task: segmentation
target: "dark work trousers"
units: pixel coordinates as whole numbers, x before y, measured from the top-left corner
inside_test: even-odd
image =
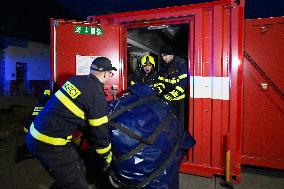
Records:
[[[180,123],[181,127],[184,127],[182,128],[186,129],[185,126],[185,101],[183,98],[182,100],[176,101],[171,101],[169,105],[172,107],[173,112],[177,117]]]
[[[88,183],[86,179],[85,170],[85,166],[83,162],[75,148],[72,143],[68,143],[63,146],[55,146],[46,144],[36,140],[28,133],[26,137],[27,144],[28,148],[34,157],[36,157],[40,162],[49,174],[55,181],[53,185],[49,189],[88,189]]]

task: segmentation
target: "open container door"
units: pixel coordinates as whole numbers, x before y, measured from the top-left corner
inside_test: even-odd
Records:
[[[282,64],[284,57],[284,17],[270,17],[272,18],[252,19],[245,20],[245,46],[246,56],[244,66],[244,97],[242,137],[242,164],[249,165],[280,169],[284,170],[284,145],[283,141],[284,135],[283,129],[284,117],[284,68]]]
[[[118,70],[105,86],[105,90],[108,100],[114,99],[117,93],[121,93],[123,89],[122,64],[121,56],[122,30],[119,26],[107,24],[105,25],[100,25],[95,22],[77,21],[72,20],[52,19],[50,20],[51,34],[51,58],[52,82],[57,82],[61,86],[70,76],[81,75],[89,75],[89,68],[92,60],[98,56],[104,56],[110,59],[112,63]]]

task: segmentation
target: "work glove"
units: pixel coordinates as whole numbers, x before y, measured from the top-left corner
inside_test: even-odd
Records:
[[[123,187],[119,181],[118,181],[116,177],[116,173],[113,171],[111,171],[108,175],[109,181],[111,185],[115,188],[123,188]]]
[[[170,94],[164,94],[163,96],[162,94],[162,99],[167,102],[170,102],[173,98],[174,97]]]
[[[110,151],[106,156],[102,156],[104,164],[103,169],[102,167],[102,171],[108,173],[108,171],[112,170],[111,169],[111,165],[110,167],[112,160],[112,152]]]
[[[157,94],[161,94],[165,88],[164,84],[162,83],[156,83],[152,85],[151,85],[153,89],[154,89]]]

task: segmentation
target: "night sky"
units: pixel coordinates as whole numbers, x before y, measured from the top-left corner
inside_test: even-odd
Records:
[[[33,0],[20,1],[14,0],[10,0],[0,6],[0,16],[1,20],[0,31],[0,35],[12,36],[13,37],[19,37],[49,44],[49,18],[59,18],[81,20],[86,20],[87,16],[121,12],[147,9],[170,6],[188,4],[199,2],[206,2],[212,0],[135,0],[43,0],[45,1]],[[284,0],[246,0],[245,13],[245,18],[260,18],[284,16]]]

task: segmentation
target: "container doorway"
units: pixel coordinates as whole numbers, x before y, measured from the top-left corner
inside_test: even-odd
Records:
[[[189,70],[189,54],[188,56],[189,48],[189,23],[181,23],[179,24],[171,24],[153,25],[149,25],[141,27],[131,27],[127,29],[127,74],[128,78],[127,85],[130,86],[134,74],[138,71],[143,71],[141,64],[141,58],[145,55],[149,55],[154,58],[155,62],[154,70],[158,72],[161,64],[162,64],[162,58],[160,52],[161,47],[166,46],[170,46],[174,50],[175,56],[178,56],[186,60],[188,65],[187,70]],[[187,97],[185,101],[185,114],[184,112],[185,127],[188,128],[189,110],[188,106],[189,96],[189,87],[187,87]],[[188,86],[189,84],[189,79],[190,75],[188,73]]]
[[[189,39],[188,41],[189,29],[188,24],[177,24],[175,25],[171,25],[151,26],[136,28],[131,28],[127,29],[127,52],[128,68],[127,66],[128,74],[128,78],[135,70],[139,69],[139,65],[141,57],[148,54],[154,57],[156,64],[155,69],[159,72],[159,66],[161,63],[160,48],[165,45],[172,47],[175,53],[175,55],[188,60],[188,49]]]

